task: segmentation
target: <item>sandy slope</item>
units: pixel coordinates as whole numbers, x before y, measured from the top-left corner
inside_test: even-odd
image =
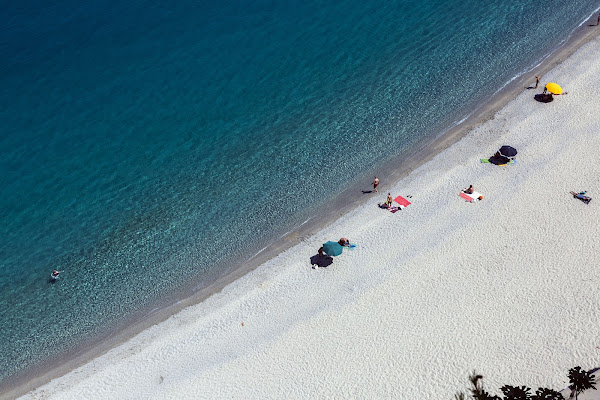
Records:
[[[336,223],[264,265],[201,304],[190,307],[90,363],[28,394],[25,398],[102,398],[125,399],[154,398],[190,399],[205,398],[349,398],[450,399],[456,391],[467,386],[467,374],[474,369],[486,376],[486,387],[494,389],[503,384],[565,388],[567,369],[580,364],[585,370],[600,365],[600,236],[600,161],[600,39],[596,38],[543,78],[543,82],[557,81],[570,93],[547,105],[533,101],[533,91],[525,91],[493,118],[390,189],[393,195],[412,195],[413,204],[395,215],[376,207],[386,196],[383,192]],[[322,242],[342,236],[348,236],[359,248],[344,252],[331,267],[312,270],[308,261]],[[519,149],[517,165],[502,167],[479,163],[479,158],[490,156],[504,143]],[[483,201],[471,204],[457,197],[460,189],[471,184],[485,196]],[[568,195],[570,190],[586,190],[594,199],[588,206]]]

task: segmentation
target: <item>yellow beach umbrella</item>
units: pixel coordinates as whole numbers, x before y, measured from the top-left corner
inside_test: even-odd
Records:
[[[563,91],[561,87],[558,84],[554,83],[549,83],[546,85],[546,89],[551,93],[556,95],[560,95]]]

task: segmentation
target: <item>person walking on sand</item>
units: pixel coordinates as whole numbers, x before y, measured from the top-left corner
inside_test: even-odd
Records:
[[[378,191],[377,187],[379,183],[379,179],[375,176],[374,178],[373,185],[375,192],[379,192]]]
[[[535,89],[537,89],[539,85],[540,79],[541,81],[541,76],[535,76],[536,80]]]

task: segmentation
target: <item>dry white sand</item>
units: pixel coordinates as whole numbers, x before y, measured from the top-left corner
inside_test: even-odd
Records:
[[[502,384],[545,386],[559,390],[567,387],[567,369],[578,365],[587,370],[600,365],[600,239],[598,232],[600,221],[600,39],[595,38],[543,78],[542,82],[557,82],[570,93],[546,105],[533,100],[534,91],[526,90],[489,120],[389,190],[395,195],[412,195],[413,205],[395,214],[379,209],[375,203],[384,201],[388,188],[332,225],[250,273],[202,303],[186,309],[87,364],[29,393],[24,398],[83,399],[212,399],[349,398],[448,399],[467,386],[467,375],[474,369],[485,376],[484,383],[494,393]],[[330,267],[313,270],[308,263],[322,242],[348,236],[359,248],[345,251]],[[501,167],[478,162],[505,144],[518,148],[517,165]],[[472,204],[460,199],[457,192],[472,183],[485,199]],[[595,198],[588,206],[568,194],[582,189]]]

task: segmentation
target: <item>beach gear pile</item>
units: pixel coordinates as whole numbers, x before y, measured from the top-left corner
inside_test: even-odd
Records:
[[[567,94],[567,92],[563,93],[563,89],[557,84],[552,82],[545,85],[544,93],[537,94],[533,97],[538,101],[544,103],[548,103],[554,101],[553,95]]]

